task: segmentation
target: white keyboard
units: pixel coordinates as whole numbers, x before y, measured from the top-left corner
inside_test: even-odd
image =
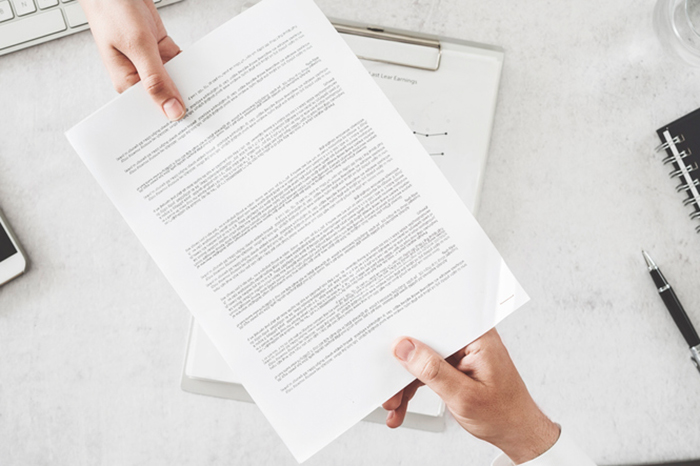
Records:
[[[0,56],[19,50],[68,35],[85,30],[89,28],[84,12],[76,0],[0,0]],[[181,1],[182,0],[153,0],[158,8]]]

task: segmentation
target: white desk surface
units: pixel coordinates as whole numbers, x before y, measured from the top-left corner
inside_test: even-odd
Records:
[[[551,417],[562,424],[600,464],[700,457],[700,377],[689,361],[689,352],[652,286],[639,250],[645,247],[662,267],[696,325],[700,325],[700,238],[654,149],[658,127],[700,106],[700,71],[675,62],[662,52],[650,25],[654,1],[591,0],[583,2],[531,2],[459,0],[319,0],[319,5],[330,16],[496,44],[505,47],[506,57],[479,219],[533,300],[498,327],[534,397]],[[169,464],[226,465],[297,464],[254,405],[187,394],[178,387],[190,315],[67,142],[64,131],[115,96],[89,33],[84,33],[0,58],[0,203],[32,260],[30,273],[0,289],[0,465],[82,465]],[[496,449],[465,434],[451,418],[445,432],[439,434],[361,423],[305,464],[312,465],[489,465]],[[188,0],[160,11],[170,33],[183,48],[224,21],[221,10],[238,11],[242,1]]]

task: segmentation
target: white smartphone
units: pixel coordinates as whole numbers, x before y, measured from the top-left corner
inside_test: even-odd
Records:
[[[0,285],[1,285],[22,274],[26,270],[27,262],[22,252],[18,242],[9,227],[8,223],[0,210]]]

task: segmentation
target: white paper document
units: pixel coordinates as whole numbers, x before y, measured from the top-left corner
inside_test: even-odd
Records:
[[[138,84],[66,133],[69,140],[298,461],[307,459],[413,380],[390,354],[391,342],[400,335],[412,335],[447,356],[475,339],[528,299],[483,231],[364,68],[311,0],[266,0],[223,25],[166,65],[185,100],[189,113],[181,122],[168,122]]]

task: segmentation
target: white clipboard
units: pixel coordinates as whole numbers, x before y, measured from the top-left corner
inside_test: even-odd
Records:
[[[503,50],[499,47],[399,30],[368,26],[342,20],[330,20],[380,86],[469,209],[476,215],[488,151],[504,56]],[[203,331],[192,318],[181,380],[181,388],[189,392],[241,401],[252,402],[251,398]],[[444,403],[432,392],[423,387],[412,401],[403,426],[430,431],[442,431],[444,427]],[[386,412],[380,407],[364,419],[384,424]]]

